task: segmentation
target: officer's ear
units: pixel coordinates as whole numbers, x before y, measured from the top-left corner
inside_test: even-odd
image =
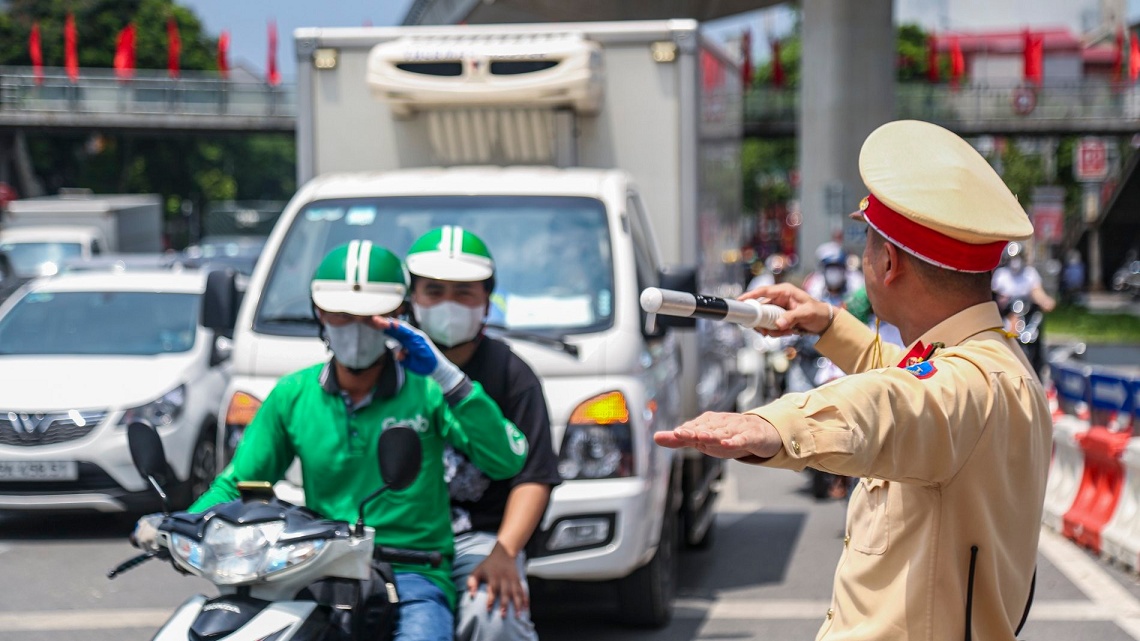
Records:
[[[883,242],[881,249],[881,253],[878,259],[881,263],[881,272],[884,284],[890,285],[896,281],[902,274],[905,269],[905,261],[903,259],[901,250],[893,243],[889,242]]]

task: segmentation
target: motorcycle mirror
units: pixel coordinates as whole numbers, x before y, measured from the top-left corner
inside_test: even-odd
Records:
[[[419,474],[422,463],[422,444],[418,435],[414,429],[405,425],[394,425],[382,431],[378,444],[377,455],[383,486],[360,502],[355,531],[357,536],[362,536],[364,532],[364,509],[366,504],[384,492],[390,490],[400,491],[410,486]]]
[[[164,511],[169,512],[169,500],[156,477],[164,476],[167,466],[163,444],[156,430],[148,423],[144,421],[134,421],[127,426],[128,445],[132,460],[139,474],[150,483],[162,500]]]
[[[165,469],[166,461],[162,442],[156,430],[148,423],[141,421],[136,421],[129,424],[127,428],[127,437],[132,460],[138,472],[143,478],[161,475]]]
[[[413,428],[401,425],[396,425],[384,430],[379,438],[378,451],[378,459],[381,476],[387,488],[398,491],[405,489],[413,483],[418,475],[422,464],[422,446],[420,438]]]

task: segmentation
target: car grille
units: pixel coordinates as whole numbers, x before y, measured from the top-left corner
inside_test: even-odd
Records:
[[[35,446],[55,444],[74,440],[84,437],[106,418],[107,411],[79,411],[48,413],[20,412],[0,410],[0,445],[21,446]]]

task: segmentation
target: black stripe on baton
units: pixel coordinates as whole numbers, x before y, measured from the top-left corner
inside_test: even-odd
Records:
[[[693,317],[717,320],[723,320],[728,313],[728,304],[726,300],[721,298],[695,294],[695,309],[692,315]]]

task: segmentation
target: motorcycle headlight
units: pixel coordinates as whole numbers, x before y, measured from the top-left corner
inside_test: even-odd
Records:
[[[157,399],[144,405],[126,410],[119,424],[124,427],[135,421],[144,420],[156,428],[169,425],[179,417],[185,405],[185,385],[180,385]]]
[[[201,542],[179,534],[171,536],[171,552],[187,564],[197,569],[203,577],[219,585],[232,585],[253,582],[310,561],[324,548],[326,541],[317,539],[295,542],[278,542],[286,523],[280,520],[248,525],[235,525],[219,519],[212,519]]]

